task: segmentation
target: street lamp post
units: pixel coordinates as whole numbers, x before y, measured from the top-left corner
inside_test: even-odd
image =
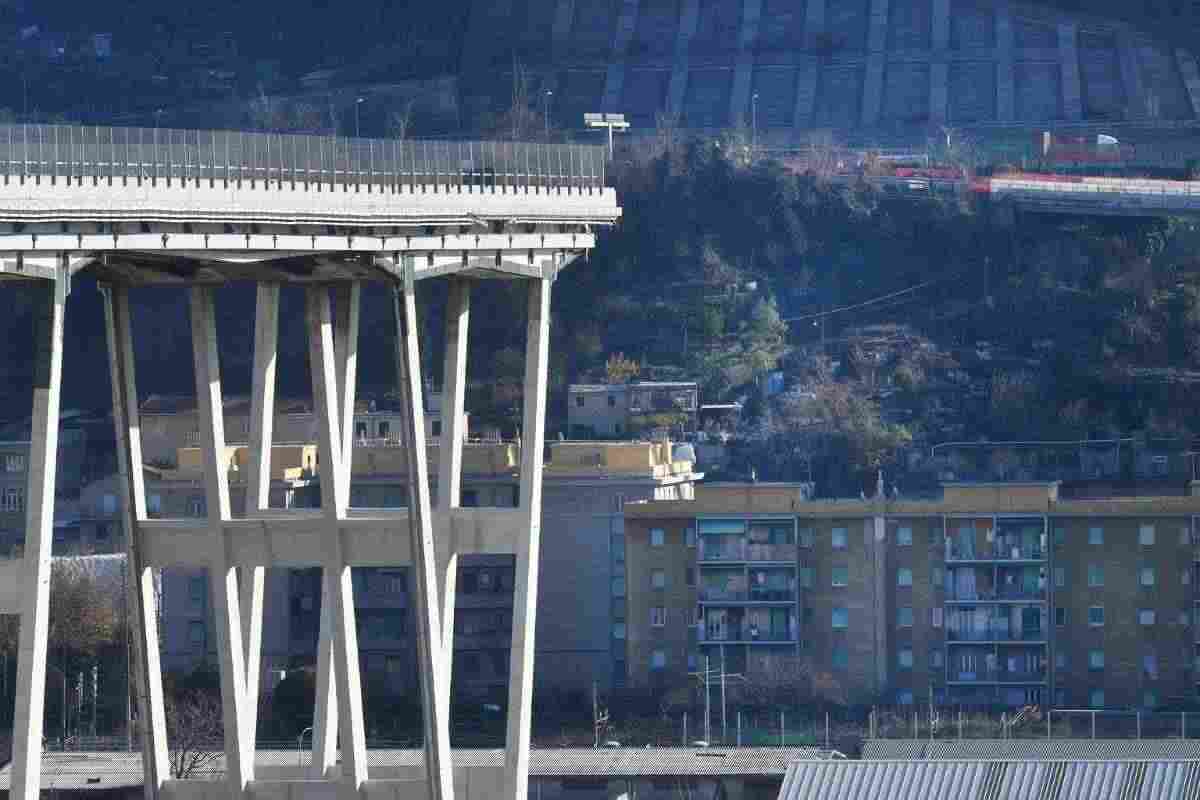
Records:
[[[548,141],[550,132],[549,125],[549,105],[553,94],[551,90],[546,90],[544,96],[544,115],[545,137]]]
[[[751,150],[753,155],[756,149],[757,137],[757,105],[759,96],[756,91],[752,96],[752,143]]]
[[[360,119],[359,108],[366,98],[361,97],[357,97],[355,103],[355,137],[360,138]]]

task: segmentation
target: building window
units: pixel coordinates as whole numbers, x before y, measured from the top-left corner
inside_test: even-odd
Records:
[[[202,517],[206,516],[206,499],[202,496],[194,496],[189,499],[189,509],[192,517]]]
[[[1156,572],[1154,567],[1147,566],[1141,568],[1139,571],[1139,581],[1141,586],[1146,587],[1151,587],[1155,586],[1156,580]]]
[[[1143,655],[1142,664],[1145,677],[1149,679],[1158,679],[1158,673],[1157,658],[1155,654],[1148,654]]]
[[[913,651],[909,648],[903,648],[898,651],[898,668],[902,670],[911,670],[913,666]]]
[[[9,454],[5,456],[5,472],[14,473],[24,472],[26,461],[24,455],[16,454]]]
[[[194,609],[204,609],[207,592],[206,579],[202,576],[194,576],[189,579],[189,595],[191,604]]]
[[[618,622],[613,624],[613,638],[620,640],[624,640],[626,637],[626,625],[622,622]]]
[[[1105,625],[1105,619],[1104,606],[1100,605],[1090,606],[1088,610],[1088,624],[1093,627],[1099,627]]]
[[[0,498],[0,510],[8,512],[20,512],[24,510],[24,490],[19,487],[10,487],[5,490],[2,498]]]
[[[840,669],[844,669],[848,667],[848,649],[842,646],[836,646],[832,649],[831,658],[832,667]]]
[[[1180,572],[1180,581],[1182,585],[1190,585],[1191,581],[1191,567],[1184,567]]]
[[[1066,584],[1066,572],[1064,567],[1054,567],[1054,580],[1056,588],[1063,588]]]
[[[1154,626],[1156,619],[1156,613],[1154,609],[1139,609],[1138,616],[1139,624],[1143,626]]]
[[[1056,526],[1053,530],[1053,541],[1056,546],[1060,546],[1065,544],[1066,532],[1064,528],[1060,526]]]
[[[612,595],[615,597],[624,597],[626,592],[625,581],[624,577],[614,577],[612,580]]]
[[[812,567],[799,567],[799,585],[803,588],[812,588],[814,584],[814,571]]]
[[[1067,609],[1063,607],[1055,607],[1055,624],[1059,627],[1063,627],[1067,625]]]
[[[844,629],[848,628],[848,609],[842,607],[832,609],[832,627],[835,629]]]
[[[913,608],[910,606],[902,606],[897,608],[897,626],[903,628],[913,628],[914,620]]]
[[[847,549],[847,533],[845,528],[833,528],[832,531],[831,540],[833,549]]]
[[[1067,669],[1068,660],[1066,653],[1060,652],[1055,654],[1055,669]]]
[[[944,668],[944,655],[941,649],[934,648],[929,651],[929,665],[931,670]]]
[[[662,606],[655,606],[650,608],[650,626],[658,628],[665,627],[666,623],[666,609]]]
[[[193,650],[205,650],[206,631],[204,622],[193,621],[189,623],[189,641]]]
[[[581,408],[585,407],[585,400],[584,396],[580,395],[575,395],[575,401],[576,407]]]
[[[665,540],[665,534],[663,529],[659,528],[652,528],[650,532],[650,543],[652,547],[660,547],[664,546]]]
[[[837,587],[844,587],[848,586],[848,566],[833,566],[831,570],[831,578],[832,586]]]
[[[607,398],[607,403],[610,408],[616,408],[616,396],[611,394]]]
[[[1089,536],[1088,541],[1090,545],[1104,545],[1104,535],[1103,528],[1099,526],[1093,526],[1089,528]]]
[[[1191,545],[1190,531],[1187,525],[1183,525],[1180,529],[1179,534],[1179,545],[1183,547],[1187,547]]]
[[[813,546],[813,532],[811,528],[801,528],[799,531],[799,547],[811,549]]]
[[[694,567],[685,567],[685,581],[687,586],[692,587],[696,585],[696,572]]]
[[[692,548],[696,547],[696,531],[694,527],[688,527],[685,531],[685,543],[687,547]]]
[[[160,494],[150,494],[147,499],[147,507],[149,513],[157,514],[161,513],[162,505],[162,498]]]
[[[651,572],[651,585],[653,589],[664,589],[666,586],[666,575],[664,570],[660,569],[653,569]]]
[[[442,424],[441,420],[436,419],[431,421],[430,432],[431,436],[436,437],[440,437],[442,430]]]
[[[931,625],[933,628],[940,629],[943,625],[943,608],[939,607],[931,608]]]
[[[380,421],[378,424],[378,438],[385,439],[390,435],[390,423],[387,421]]]
[[[1144,524],[1139,527],[1139,544],[1143,546],[1153,546],[1155,543],[1155,529],[1154,525]]]
[[[387,657],[385,660],[385,670],[387,674],[394,676],[398,675],[402,672],[403,666],[403,659],[396,657]]]
[[[391,594],[396,595],[406,594],[407,590],[407,584],[406,575],[402,573],[387,572],[388,584],[388,589]]]
[[[1104,569],[1103,565],[1097,564],[1088,564],[1088,587],[1104,587]]]
[[[806,607],[802,609],[802,623],[807,626],[813,624],[815,617],[815,610],[811,607]]]
[[[900,705],[910,706],[914,704],[914,695],[912,690],[906,689],[898,690],[897,696],[897,700]]]
[[[936,589],[944,587],[944,571],[942,567],[936,566],[931,568],[931,586]]]
[[[662,650],[653,650],[651,657],[651,669],[656,670],[663,670],[666,666],[666,653]]]
[[[912,546],[912,528],[906,526],[897,528],[897,546]]]
[[[901,587],[911,587],[913,582],[913,574],[911,568],[900,568],[897,572],[897,585]]]
[[[1105,666],[1105,656],[1103,650],[1094,650],[1089,650],[1088,666],[1089,670],[1103,670]]]
[[[1105,695],[1103,690],[1095,689],[1089,693],[1089,703],[1092,708],[1103,708],[1105,704]]]

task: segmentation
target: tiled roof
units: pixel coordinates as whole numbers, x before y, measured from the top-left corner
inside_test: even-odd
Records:
[[[789,767],[778,800],[956,800],[1160,800],[1197,800],[1200,796],[1200,760],[1070,761],[1062,760],[1022,761],[980,760],[952,761],[912,760],[908,761],[836,761],[798,762]]]

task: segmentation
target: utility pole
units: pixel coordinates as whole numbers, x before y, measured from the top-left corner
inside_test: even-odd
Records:
[[[544,96],[544,116],[545,138],[548,142],[550,137],[549,114],[549,106],[553,92],[550,90],[546,90]]]
[[[360,113],[359,109],[361,105],[365,100],[365,97],[357,97],[355,103],[355,137],[360,138]]]
[[[756,153],[757,141],[757,115],[758,93],[754,92],[752,96],[752,132],[751,155],[753,159]]]
[[[744,674],[736,673],[726,673],[725,668],[724,644],[722,645],[721,666],[719,670],[712,669],[710,665],[710,656],[705,656],[705,670],[689,673],[700,682],[704,689],[705,697],[704,726],[704,740],[711,742],[711,711],[710,686],[719,685],[721,694],[721,719],[723,742],[727,734],[727,710],[725,686],[727,679],[745,680]]]
[[[92,691],[93,697],[92,708],[91,735],[96,738],[97,734],[98,702],[99,667],[98,663],[93,665],[92,670]]]

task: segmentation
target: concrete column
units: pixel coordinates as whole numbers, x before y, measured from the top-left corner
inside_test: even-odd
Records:
[[[761,0],[744,0],[742,19],[739,36],[739,51],[736,62],[731,93],[730,120],[732,124],[746,121],[752,88],[754,57],[754,44],[757,38],[761,12]]]
[[[41,763],[51,579],[53,523],[60,399],[64,317],[69,274],[65,264],[59,266],[55,282],[38,282],[34,323],[33,394],[31,445],[28,467],[24,559],[26,588],[22,600],[19,629],[13,751],[10,797],[14,800],[37,800],[40,795]]]
[[[334,630],[333,595],[337,588],[336,580],[330,570],[325,570],[322,576],[318,642],[314,716],[310,765],[310,776],[329,778],[337,762],[338,702]]]
[[[443,712],[448,706],[448,689],[443,684],[445,674],[442,662],[442,633],[437,597],[438,585],[436,555],[433,538],[426,454],[414,271],[410,259],[406,259],[403,286],[394,287],[394,314],[397,325],[397,377],[405,415],[409,492],[409,522],[416,593],[415,611],[419,659],[418,666],[423,708],[424,748],[428,795],[431,800],[448,800],[453,797],[453,774],[450,749],[448,719]]]
[[[888,633],[895,621],[892,617],[893,611],[887,603],[888,589],[890,578],[887,562],[887,541],[885,520],[883,516],[875,516],[866,524],[867,543],[871,553],[874,567],[874,589],[873,606],[875,670],[876,691],[881,693],[888,688],[889,668]]]
[[[279,283],[259,283],[256,289],[255,345],[252,377],[249,456],[250,460],[247,487],[246,512],[248,516],[268,509],[271,478],[271,449],[273,442],[274,407],[278,328]],[[261,657],[265,571],[263,567],[239,568],[242,620],[246,665],[247,724],[252,732],[251,744],[256,741]]]
[[[467,432],[464,419],[469,327],[470,281],[452,277],[447,301],[441,418],[442,430],[439,445],[438,508],[445,513],[460,506],[463,442]],[[457,553],[447,551],[438,565],[438,597],[441,604],[443,694],[440,698],[443,717],[448,721],[452,688]]]
[[[231,518],[227,468],[223,458],[225,443],[222,395],[213,299],[214,288],[194,286],[191,290],[191,321],[201,450],[203,454],[205,495],[212,539],[212,552],[209,577],[217,639],[222,702],[227,783],[232,797],[241,797],[254,775],[253,735],[246,712],[246,668],[236,567],[231,563],[229,542],[224,526]]]
[[[1014,55],[1014,34],[1010,7],[1006,0],[1001,0],[996,7],[997,67],[997,98],[996,119],[1002,122],[1012,122],[1015,117],[1015,78]]]
[[[682,0],[680,25],[677,36],[672,73],[669,84],[667,109],[669,114],[681,116],[688,78],[690,41],[694,36],[698,27],[699,7],[699,0]]]
[[[119,486],[122,493],[122,523],[126,532],[127,580],[126,584],[127,624],[132,634],[132,674],[130,690],[136,693],[142,744],[145,800],[156,800],[170,772],[167,745],[153,569],[142,566],[138,523],[147,518],[139,420],[128,291],[127,287],[104,289],[106,334],[109,356]]]
[[[948,118],[949,42],[950,8],[950,0],[933,0],[932,13],[932,37],[933,53],[930,66],[930,121],[934,124],[944,124]]]
[[[340,465],[341,471],[340,479],[346,494],[345,499],[348,506],[352,468],[353,450],[355,438],[354,421],[357,374],[357,351],[360,326],[361,282],[357,281],[344,285],[340,285],[335,289],[334,328],[334,339],[337,379],[337,399],[341,437]]]
[[[307,289],[306,312],[315,415],[318,421],[318,443],[322,480],[322,508],[330,527],[326,545],[323,584],[324,590],[322,616],[328,614],[332,624],[325,627],[333,644],[333,658],[326,673],[326,690],[331,682],[336,686],[338,715],[328,712],[329,717],[340,716],[342,732],[341,779],[346,792],[358,792],[368,778],[361,682],[351,569],[346,563],[338,521],[345,518],[348,496],[347,474],[342,468],[342,445],[333,316],[328,287],[318,284]],[[327,752],[333,748],[333,742],[328,737],[321,742]],[[327,732],[331,723],[325,719]]]
[[[1175,51],[1178,68],[1184,83],[1194,117],[1200,118],[1200,68],[1198,68],[1196,58],[1191,53],[1181,48]]]
[[[1082,108],[1079,58],[1077,45],[1078,27],[1075,22],[1067,21],[1058,24],[1058,48],[1061,73],[1063,114],[1067,120],[1081,120],[1083,115]]]
[[[863,97],[862,120],[864,125],[872,126],[878,123],[881,111],[885,66],[886,68],[886,45],[889,4],[888,0],[871,0],[868,40],[868,52]]]
[[[1131,119],[1141,119],[1148,116],[1148,111],[1145,90],[1141,79],[1135,41],[1130,30],[1122,29],[1118,34],[1119,63],[1122,81],[1127,101],[1126,116]]]
[[[639,5],[639,0],[621,0],[615,29],[612,54],[608,65],[602,103],[602,111],[612,113],[621,111],[618,107],[622,99],[625,70],[625,62],[629,44],[636,30]]]
[[[548,366],[551,280],[547,279],[534,279],[529,282],[525,375],[523,391],[523,415],[520,490],[520,507],[530,534],[518,539],[515,576],[506,745],[504,798],[515,800],[526,800],[528,789],[530,735],[532,720],[533,677],[541,513],[541,502]]]

